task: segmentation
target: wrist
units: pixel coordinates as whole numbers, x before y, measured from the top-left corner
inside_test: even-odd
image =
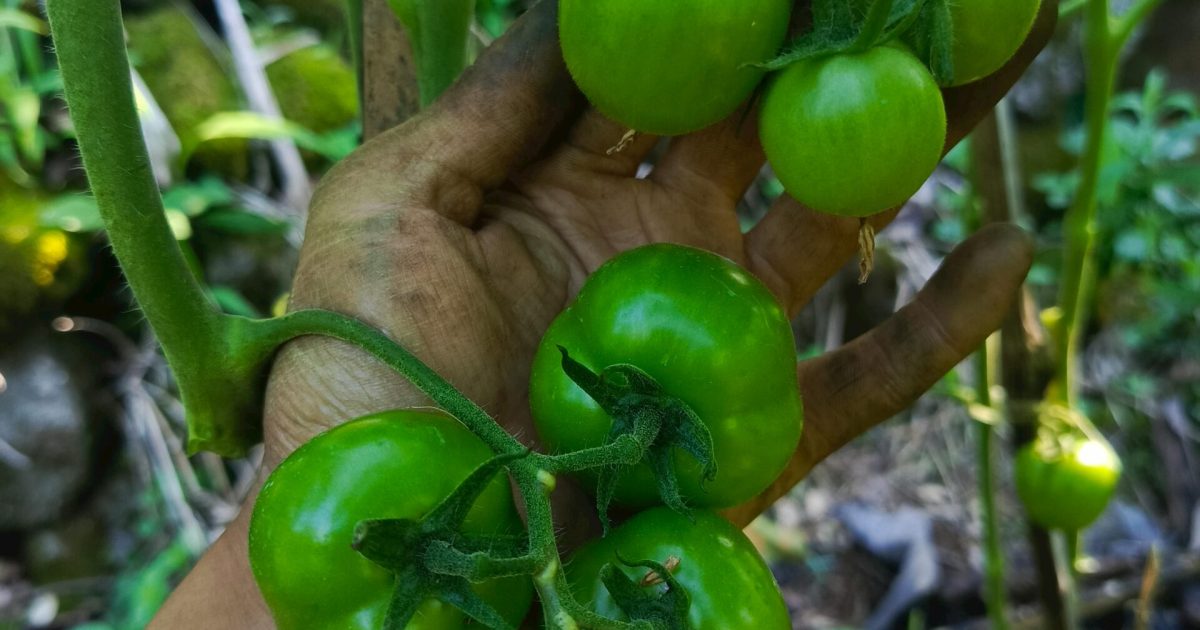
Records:
[[[294,450],[320,433],[351,419],[384,410],[430,405],[427,398],[401,376],[360,349],[333,339],[306,337],[290,342],[280,352],[272,368],[267,386],[264,413],[264,443],[263,478]]]
[[[197,564],[173,593],[149,625],[150,630],[182,630],[220,627],[269,630],[274,628],[274,622],[254,580],[248,553],[248,536],[250,516],[261,482],[262,476],[244,503],[239,514],[205,553]]]

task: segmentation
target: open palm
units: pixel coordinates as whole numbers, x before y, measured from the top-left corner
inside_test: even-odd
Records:
[[[668,241],[708,249],[735,260],[759,276],[793,316],[856,251],[857,220],[824,216],[783,199],[746,235],[740,229],[735,206],[764,164],[753,121],[740,114],[710,129],[671,141],[649,174],[639,179],[638,169],[659,139],[644,137],[609,155],[626,130],[587,107],[564,69],[555,33],[556,2],[542,2],[490,48],[453,88],[424,113],[366,144],[327,175],[314,198],[290,308],[324,308],[350,314],[386,331],[528,443],[536,444],[528,407],[528,378],[534,350],[550,322],[571,300],[589,274],[617,253],[646,243]],[[903,409],[980,344],[1000,323],[1031,262],[1031,246],[1019,230],[996,226],[982,231],[958,249],[913,303],[872,332],[838,350],[799,365],[798,376],[807,412],[803,439],[785,474],[761,496],[726,513],[735,522],[747,523],[838,447]],[[354,417],[381,410],[429,404],[406,380],[355,348],[328,339],[308,338],[289,343],[277,359],[267,393],[266,470],[315,434]],[[1053,26],[1056,3],[1047,1],[1034,34],[1007,68],[988,80],[946,93],[951,145],[961,139],[998,101],[1041,47]],[[166,623],[182,607],[168,604],[160,621]],[[871,220],[880,228],[895,215],[888,212]],[[244,565],[244,552],[235,551],[226,562]],[[236,522],[228,535],[245,536]]]
[[[714,251],[743,264],[765,282],[793,315],[855,251],[857,221],[818,215],[785,198],[758,226],[743,236],[735,206],[764,163],[753,122],[741,114],[710,129],[671,141],[648,176],[638,179],[638,168],[659,139],[640,136],[619,152],[610,152],[626,129],[583,106],[562,65],[555,35],[555,3],[540,3],[431,110],[367,144],[327,176],[314,201],[292,301],[293,308],[321,307],[349,313],[386,330],[518,435],[534,441],[526,398],[531,357],[542,334],[593,270],[620,251],[651,242],[676,242]],[[986,230],[956,252],[915,303],[862,339],[838,351],[801,365],[798,373],[807,408],[804,440],[787,474],[767,496],[735,514],[744,521],[800,479],[812,465],[856,435],[907,406],[997,326],[1030,263],[1030,245],[1013,229]],[[284,351],[275,368],[268,399],[268,460],[273,463],[321,430],[350,418],[382,409],[422,404],[424,398],[396,374],[346,345],[316,339],[297,342]],[[946,94],[954,143],[985,115],[1037,51],[1053,20],[1053,3],[1048,3],[1036,33],[1009,67],[991,80]],[[891,213],[873,219],[882,226]]]

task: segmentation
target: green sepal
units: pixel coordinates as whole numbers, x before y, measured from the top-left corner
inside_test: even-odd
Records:
[[[516,630],[497,611],[475,593],[471,586],[471,582],[464,578],[453,576],[441,576],[436,580],[437,598],[453,606],[485,627],[500,630]],[[396,630],[401,630],[406,626],[398,626]]]
[[[856,15],[848,0],[814,0],[813,5],[814,24],[812,29],[799,37],[780,55],[774,59],[757,65],[771,71],[779,70],[799,61],[849,52],[863,51],[886,43],[903,35],[914,27],[921,15],[927,0],[873,0],[865,15]]]
[[[535,557],[522,555],[529,547],[527,537],[502,535],[493,537],[463,536],[461,528],[471,508],[498,472],[510,463],[530,455],[526,452],[493,457],[475,469],[451,494],[420,520],[402,519],[371,519],[361,521],[356,525],[352,547],[369,560],[395,575],[395,587],[385,620],[384,629],[403,630],[423,600],[434,598],[451,605],[488,627],[505,629],[512,628],[497,611],[475,594],[470,584],[494,578],[532,573],[536,567]]]
[[[559,345],[564,372],[608,414],[613,422],[604,445],[613,449],[613,456],[607,461],[598,461],[595,466],[600,468],[596,491],[596,506],[605,534],[611,525],[607,513],[622,473],[629,468],[644,462],[650,465],[656,475],[660,497],[666,505],[683,514],[689,515],[689,511],[679,490],[677,474],[672,464],[675,448],[680,449],[692,456],[700,465],[704,480],[711,481],[718,474],[711,432],[699,417],[684,401],[667,393],[655,379],[635,366],[624,364],[608,366],[598,374],[572,358],[566,349]],[[620,457],[626,451],[622,447],[632,442],[636,456],[630,461]]]
[[[422,520],[423,526],[427,531],[457,531],[465,520],[471,508],[495,475],[512,462],[528,457],[531,452],[527,450],[520,453],[496,456],[483,463],[476,469]]]
[[[953,81],[954,75],[953,42],[953,18],[950,6],[950,0],[926,0],[912,38],[916,53],[927,65],[938,83],[944,85]]]
[[[691,628],[688,618],[690,598],[686,590],[666,567],[652,560],[632,562],[626,560],[617,553],[618,562],[629,567],[643,567],[652,570],[667,588],[661,592],[653,586],[643,586],[636,583],[617,567],[610,563],[603,566],[600,573],[601,580],[617,605],[633,622],[648,621],[654,628],[662,630],[687,630]]]
[[[419,570],[415,567],[409,567],[395,574],[395,587],[389,603],[388,611],[384,621],[383,630],[404,630],[420,606],[430,595],[425,582],[420,579]]]

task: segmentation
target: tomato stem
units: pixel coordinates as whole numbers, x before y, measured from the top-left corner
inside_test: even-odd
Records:
[[[1089,73],[1085,109],[1086,142],[1080,165],[1081,177],[1076,196],[1064,219],[1064,259],[1059,301],[1064,329],[1055,337],[1057,353],[1057,385],[1053,395],[1056,401],[1074,407],[1079,403],[1078,363],[1091,313],[1089,307],[1096,281],[1096,258],[1098,227],[1098,187],[1103,166],[1103,153],[1109,129],[1108,118],[1122,51],[1133,31],[1162,0],[1139,0],[1115,22],[1111,18],[1109,0],[1089,0],[1084,8],[1086,30],[1084,48]]]
[[[118,0],[67,1],[53,0],[46,5],[64,87],[86,172],[109,240],[135,298],[160,343],[177,382],[189,425],[189,450],[212,450],[227,456],[240,455],[261,438],[261,393],[265,370],[273,350],[252,343],[257,334],[253,321],[220,313],[189,268],[182,251],[167,222],[162,200],[153,174],[135,106]]]
[[[881,38],[888,24],[894,0],[873,0],[867,13],[866,18],[853,44],[849,47],[848,52],[862,52],[876,45]]]

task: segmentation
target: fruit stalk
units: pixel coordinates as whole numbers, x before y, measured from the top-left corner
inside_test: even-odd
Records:
[[[1080,165],[1080,184],[1075,198],[1064,219],[1064,260],[1059,300],[1064,328],[1055,337],[1057,356],[1056,386],[1053,401],[1075,407],[1079,401],[1078,366],[1084,336],[1090,317],[1089,305],[1096,281],[1096,264],[1098,199],[1097,195],[1108,128],[1108,118],[1122,51],[1137,26],[1162,0],[1139,0],[1115,21],[1110,14],[1109,0],[1089,0],[1084,8],[1086,29],[1084,48],[1089,75],[1086,83],[1085,110],[1086,143]]]

